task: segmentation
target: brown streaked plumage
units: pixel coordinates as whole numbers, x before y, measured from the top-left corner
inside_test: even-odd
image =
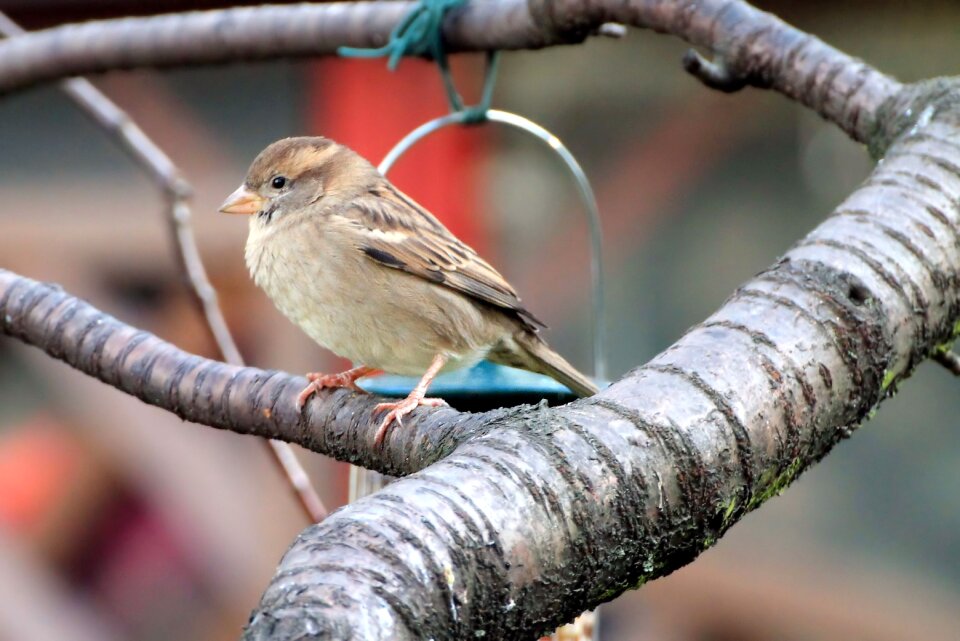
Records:
[[[252,163],[243,185],[227,199],[220,211],[251,214],[245,257],[252,276],[284,314],[320,344],[360,366],[336,375],[309,374],[310,384],[299,397],[300,405],[321,387],[355,387],[356,379],[383,372],[423,376],[418,387],[404,400],[377,406],[389,411],[382,422],[376,440],[381,441],[389,426],[420,405],[437,405],[443,401],[424,398],[428,386],[438,372],[472,365],[483,358],[551,376],[581,396],[596,393],[597,387],[545,344],[537,330],[544,325],[523,307],[514,289],[496,270],[450,232],[434,216],[396,188],[367,161],[348,148],[320,136],[283,139],[267,147]]]

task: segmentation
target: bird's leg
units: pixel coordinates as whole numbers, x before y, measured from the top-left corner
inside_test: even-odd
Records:
[[[306,377],[310,382],[299,395],[297,401],[297,409],[301,410],[309,398],[315,393],[324,388],[336,388],[343,387],[366,393],[356,383],[357,379],[367,376],[382,374],[383,370],[362,366],[358,366],[340,373],[334,374],[306,373]]]
[[[399,401],[380,403],[374,409],[374,413],[384,410],[390,410],[381,423],[375,437],[375,444],[381,444],[393,420],[402,427],[402,418],[419,406],[437,407],[448,405],[443,399],[435,398],[424,398],[429,386],[447,361],[447,356],[438,353],[433,359],[429,367],[417,385],[405,399]]]

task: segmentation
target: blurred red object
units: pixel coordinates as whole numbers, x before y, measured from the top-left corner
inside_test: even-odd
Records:
[[[78,474],[84,451],[64,430],[60,429],[54,419],[46,415],[35,415],[29,419],[0,436],[0,524],[16,532],[27,534],[36,530],[45,516],[66,499],[73,480]]]
[[[385,59],[361,60],[332,59],[316,63],[311,70],[308,123],[312,131],[346,144],[376,165],[403,136],[418,126],[449,111],[440,76],[435,64],[415,59],[404,59],[394,72],[388,71]],[[390,180],[438,217],[454,233],[483,254],[482,218],[480,214],[481,171],[487,148],[486,137],[491,134],[472,127],[451,129],[428,138],[409,152],[390,173]],[[454,70],[460,84],[480,90],[479,58],[455,62]],[[464,97],[469,104],[473,98]]]

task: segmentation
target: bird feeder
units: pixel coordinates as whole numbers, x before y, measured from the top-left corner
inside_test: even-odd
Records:
[[[437,377],[429,388],[431,396],[441,397],[457,410],[475,412],[522,404],[533,404],[545,401],[551,405],[563,404],[577,398],[569,389],[546,376],[484,361],[474,367],[443,374]],[[531,135],[542,142],[560,158],[575,181],[586,213],[592,249],[591,258],[593,320],[593,376],[598,382],[605,377],[605,333],[603,325],[603,287],[601,230],[598,206],[588,179],[576,159],[557,137],[539,125],[519,115],[489,108],[485,114],[485,121],[499,123]],[[432,120],[413,130],[390,150],[377,169],[385,176],[396,162],[417,143],[431,134],[449,126],[466,124],[464,112],[455,112]],[[417,378],[385,375],[359,383],[366,391],[386,397],[405,398],[418,382]]]
[[[442,398],[459,411],[478,412],[522,404],[535,404],[544,401],[553,406],[575,400],[576,394],[547,376],[483,361],[473,367],[439,375],[430,386],[430,395]],[[591,274],[593,317],[593,378],[601,386],[605,378],[606,335],[604,325],[604,313],[601,226],[596,198],[584,171],[571,153],[556,136],[537,124],[519,115],[499,110],[486,109],[482,121],[499,123],[531,135],[541,141],[560,158],[576,183],[587,219],[591,244]],[[388,153],[377,168],[385,176],[398,159],[418,142],[435,132],[451,125],[463,125],[475,122],[475,115],[461,110],[429,121],[408,134]],[[359,383],[366,391],[387,397],[404,398],[419,383],[419,378],[385,375]],[[349,498],[351,502],[378,490],[390,481],[390,477],[351,465],[349,481]],[[595,610],[580,615],[580,626],[564,626],[547,639],[598,639],[599,615]]]

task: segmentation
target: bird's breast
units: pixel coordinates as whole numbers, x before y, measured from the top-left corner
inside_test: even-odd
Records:
[[[307,224],[297,226],[279,230],[255,229],[252,224],[245,251],[246,264],[255,283],[263,289],[283,314],[306,331],[310,336],[325,346],[330,347],[331,338],[328,334],[338,319],[348,312],[346,305],[350,299],[345,277],[350,267],[346,265],[341,251],[331,245],[321,230]]]
[[[319,344],[354,362],[404,375],[421,375],[438,352],[450,357],[449,369],[470,365],[482,359],[507,330],[491,320],[490,312],[460,294],[398,270],[382,266],[364,256],[349,240],[338,236],[337,231],[308,224],[272,233],[250,233],[245,252],[247,265],[254,280],[268,295],[280,311]]]

